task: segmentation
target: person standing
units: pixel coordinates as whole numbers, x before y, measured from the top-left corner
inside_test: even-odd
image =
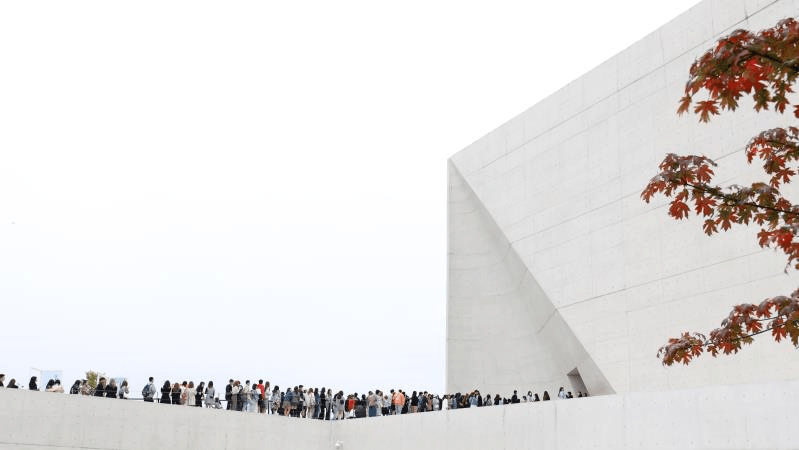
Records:
[[[290,417],[291,410],[291,406],[293,395],[292,389],[289,388],[288,387],[282,400],[283,411],[284,409],[283,415],[286,417]]]
[[[234,381],[231,387],[230,398],[230,410],[235,411],[240,411],[239,402],[239,396],[241,389],[239,381]]]
[[[165,380],[164,384],[161,389],[161,394],[160,403],[165,404],[171,404],[170,394],[171,392],[171,385],[169,381],[170,380]]]
[[[376,416],[376,414],[377,404],[376,406],[377,400],[376,396],[372,391],[368,391],[367,402],[368,417],[372,417]]]
[[[29,382],[29,390],[34,391],[38,391],[37,382],[37,378],[36,376],[32,376]]]
[[[239,410],[245,412],[249,411],[251,397],[250,384],[250,380],[245,380],[245,383],[241,387],[239,402]]]
[[[118,390],[118,398],[121,399],[127,399],[129,396],[129,387],[128,383],[126,379],[124,379],[120,386]]]
[[[5,374],[0,374],[0,388],[4,387],[5,378]]]
[[[195,396],[194,406],[197,407],[202,407],[203,402],[204,398],[205,386],[204,382],[200,382],[198,386],[196,388],[194,398]]]
[[[105,389],[106,393],[106,395],[105,393],[106,398],[116,398],[118,389],[114,378],[111,378]]]
[[[209,381],[208,386],[205,393],[205,403],[207,407],[211,408],[215,407],[215,389],[213,385],[213,381]]]
[[[257,384],[253,383],[250,393],[249,402],[249,412],[254,413],[259,413],[259,404],[261,395]]]
[[[263,380],[259,380],[257,385],[258,395],[257,404],[258,402],[258,412],[262,414],[265,413],[266,406],[265,393],[265,387],[263,383]]]
[[[179,404],[184,406],[187,405],[188,398],[187,393],[188,388],[187,383],[188,382],[184,380],[179,386],[179,394],[180,392],[179,400]]]
[[[316,401],[313,389],[309,388],[306,394],[306,418],[310,419],[315,418],[316,405]]]
[[[325,420],[325,411],[327,407],[327,395],[326,391],[324,387],[322,387],[320,391],[320,412],[319,419],[321,420]]]
[[[98,382],[98,383],[95,388],[94,392],[94,396],[101,397],[103,397],[105,393],[106,383],[106,379],[103,377],[101,377]]]
[[[560,387],[559,390],[558,395],[557,395],[559,399],[566,399],[568,398],[566,392],[565,393],[564,387]]]
[[[394,406],[394,415],[401,415],[403,408],[405,404],[405,397],[401,390],[397,390],[393,395],[392,402]]]
[[[230,378],[229,383],[226,387],[225,395],[226,405],[227,403],[226,408],[227,410],[231,410],[232,406],[232,389],[234,384],[234,380]]]
[[[281,405],[281,393],[279,388],[280,387],[276,385],[273,390],[270,400],[270,404],[271,414],[274,415],[278,413],[280,409]]]
[[[177,382],[172,385],[171,394],[171,403],[174,405],[180,405],[181,403],[181,385]]]
[[[154,383],[154,378],[149,376],[148,384],[146,384],[142,391],[142,397],[145,402],[154,402],[154,396],[157,392]]]
[[[196,390],[193,381],[190,381],[186,387],[185,396],[186,400],[185,405],[190,406],[195,406],[196,398]]]

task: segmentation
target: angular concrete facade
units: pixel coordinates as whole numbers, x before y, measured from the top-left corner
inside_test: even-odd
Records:
[[[697,220],[677,222],[667,217],[663,199],[647,206],[638,196],[666,153],[701,153],[718,160],[717,182],[749,184],[761,170],[746,165],[742,151],[749,139],[761,130],[793,122],[791,117],[768,113],[756,114],[745,103],[739,111],[716,118],[709,124],[699,124],[695,116],[678,117],[675,112],[691,63],[720,37],[738,28],[760,30],[799,12],[799,2],[792,0],[706,0],[452,157],[449,163],[449,252],[447,322],[447,391],[454,392],[478,388],[484,393],[555,390],[560,386],[602,394],[700,387],[710,385],[794,379],[799,371],[799,357],[791,344],[775,344],[764,338],[735,357],[701,360],[687,368],[663,368],[654,353],[667,338],[685,330],[708,331],[717,326],[731,306],[793,291],[799,284],[796,273],[784,274],[785,257],[757,247],[754,229],[740,229],[708,239]]]

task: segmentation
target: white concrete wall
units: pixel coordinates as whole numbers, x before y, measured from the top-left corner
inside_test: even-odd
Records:
[[[746,165],[742,150],[750,138],[762,130],[795,121],[791,114],[755,113],[744,101],[740,111],[715,118],[710,124],[699,124],[695,115],[677,117],[676,110],[691,63],[720,37],[737,28],[762,29],[799,12],[797,0],[706,0],[452,157],[450,161],[449,204],[449,262],[447,344],[447,390],[509,393],[512,389],[542,391],[569,385],[565,374],[577,367],[592,394],[657,390],[797,378],[799,359],[790,344],[774,344],[764,337],[735,357],[701,360],[687,368],[663,368],[654,355],[666,339],[687,330],[706,332],[717,326],[733,305],[792,292],[799,284],[799,275],[783,273],[785,257],[757,246],[754,227],[707,238],[697,220],[677,222],[667,217],[664,200],[647,205],[638,196],[666,153],[703,153],[718,160],[717,182],[750,184],[761,171]]]
[[[690,390],[627,394],[535,403],[334,422],[326,422],[138,402],[0,389],[0,450],[24,448],[29,450],[104,449],[333,449],[339,441],[343,450],[417,450],[522,449],[551,450],[591,448],[596,450],[645,449],[799,449],[799,435],[794,432],[799,394],[799,381],[757,385],[720,386]]]
[[[272,416],[131,401],[9,389],[0,389],[0,450],[23,449],[29,450],[104,449],[124,450],[235,449],[262,449],[266,448],[312,450],[327,448],[331,437],[331,424],[318,421],[304,421],[276,416]]]
[[[466,449],[551,450],[581,449],[610,450],[633,449],[799,449],[799,435],[795,434],[796,405],[799,400],[799,382],[783,382],[773,384],[726,386],[680,391],[629,394],[472,409],[350,421],[338,424],[334,429],[334,438],[343,444],[343,450],[462,450]]]

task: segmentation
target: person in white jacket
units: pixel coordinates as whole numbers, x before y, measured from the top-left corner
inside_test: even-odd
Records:
[[[312,389],[309,388],[308,391],[304,390],[303,393],[305,400],[305,417],[311,419],[313,418],[316,403],[315,396]]]

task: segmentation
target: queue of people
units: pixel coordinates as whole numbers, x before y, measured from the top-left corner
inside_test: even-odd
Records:
[[[546,401],[551,399],[547,390],[540,396],[530,391],[520,396],[516,390],[511,397],[484,395],[478,390],[464,394],[460,393],[440,395],[422,391],[414,391],[409,395],[401,389],[384,392],[380,390],[347,394],[327,388],[305,388],[302,384],[283,390],[267,381],[249,382],[230,379],[224,390],[225,407],[212,381],[195,384],[192,380],[173,383],[166,379],[160,389],[155,386],[154,378],[150,377],[142,392],[142,400],[146,402],[195,407],[201,407],[302,418],[324,420],[335,420],[403,414]],[[101,377],[93,388],[87,380],[76,380],[69,390],[69,394],[111,398],[130,399],[129,383],[125,380],[118,385],[115,379]],[[64,393],[59,380],[49,380],[45,389],[48,392]],[[0,374],[0,387],[19,388],[13,378],[5,385],[5,375]],[[574,398],[573,394],[561,387],[556,396],[559,400]],[[38,390],[37,377],[33,376],[29,383],[28,390]],[[577,397],[587,397],[588,393],[578,392]]]

